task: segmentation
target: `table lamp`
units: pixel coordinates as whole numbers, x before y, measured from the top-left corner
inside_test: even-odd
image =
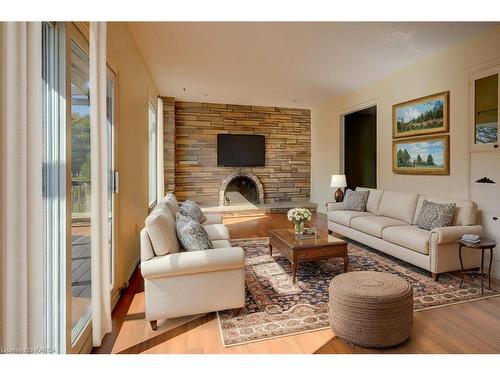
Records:
[[[346,182],[346,178],[345,175],[332,175],[331,180],[331,187],[338,188],[335,193],[334,196],[336,202],[340,202],[343,200],[344,194],[341,188],[345,188],[347,186]]]

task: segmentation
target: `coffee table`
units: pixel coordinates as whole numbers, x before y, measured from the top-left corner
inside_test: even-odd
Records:
[[[269,231],[270,239],[270,256],[275,248],[291,262],[292,279],[292,283],[296,284],[296,273],[299,263],[311,261],[322,260],[333,258],[343,258],[344,264],[344,272],[347,272],[349,262],[347,248],[347,242],[339,238],[337,238],[322,231],[318,231],[316,238],[302,238],[296,235],[292,229],[278,229]]]

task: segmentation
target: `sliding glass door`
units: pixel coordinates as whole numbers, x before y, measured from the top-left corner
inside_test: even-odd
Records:
[[[90,212],[91,196],[91,156],[90,133],[89,63],[89,59],[86,45],[82,42],[83,38],[72,38],[70,43],[71,79],[71,122],[70,127],[71,149],[70,155],[71,165],[70,171],[71,175],[71,297],[71,339],[73,343],[89,320],[91,316],[91,220]]]
[[[88,40],[84,29],[72,23],[43,23],[43,50],[44,146],[43,175],[44,197],[44,225],[47,272],[46,284],[47,346],[58,352],[79,352],[90,339],[90,321],[92,317],[91,300],[92,296],[91,253],[91,196],[92,192],[91,161],[89,67]],[[108,186],[108,205],[109,245],[111,257],[111,277],[109,281],[112,290],[114,282],[114,225],[115,194],[118,190],[118,175],[115,171],[116,73],[108,67],[107,76],[107,164],[109,173]]]

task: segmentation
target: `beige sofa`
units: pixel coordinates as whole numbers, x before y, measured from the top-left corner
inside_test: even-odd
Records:
[[[355,190],[370,190],[366,212],[346,211],[342,203],[331,202],[327,204],[328,230],[354,240],[431,272],[436,281],[440,273],[460,270],[457,241],[465,233],[482,234],[482,226],[476,225],[477,207],[472,201],[439,198],[411,193],[360,188]],[[456,208],[452,224],[448,227],[436,228],[431,231],[420,229],[415,225],[424,199],[440,203],[456,202]],[[468,269],[480,266],[480,254],[469,249],[463,249],[463,256],[464,268]]]
[[[244,256],[243,249],[236,247],[231,247],[228,230],[222,223],[222,216],[210,213],[202,224],[207,232],[215,248],[203,251],[173,251],[161,256],[156,256],[147,227],[140,232],[141,248],[141,272],[144,279],[145,297],[145,316],[150,322],[153,330],[157,330],[157,320],[230,309],[243,308],[245,300]],[[168,194],[156,209],[163,209],[174,218],[179,206],[173,194]],[[170,227],[165,233],[174,233]],[[172,222],[175,227],[175,218]]]

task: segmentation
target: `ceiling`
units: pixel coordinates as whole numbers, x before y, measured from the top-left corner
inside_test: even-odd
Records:
[[[472,35],[495,25],[491,23],[410,23],[382,23],[330,22],[326,23],[256,22],[245,23],[199,22],[132,22],[128,25],[158,88],[160,95],[172,96],[179,100],[310,108],[336,95],[353,90],[376,80],[394,71],[446,48]]]

